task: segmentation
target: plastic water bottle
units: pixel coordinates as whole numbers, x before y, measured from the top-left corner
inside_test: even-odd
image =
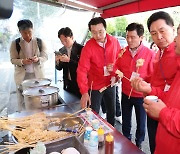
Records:
[[[84,137],[84,143],[85,147],[87,147],[88,149],[89,145],[90,135],[92,131],[92,127],[86,127]]]
[[[88,147],[90,154],[97,154],[98,152],[98,135],[97,131],[92,131],[90,135],[89,145],[89,149]]]

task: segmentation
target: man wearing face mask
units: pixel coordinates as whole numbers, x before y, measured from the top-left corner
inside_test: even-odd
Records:
[[[117,61],[115,67],[123,73],[126,78],[122,78],[122,98],[121,102],[122,110],[122,129],[123,135],[127,137],[130,141],[132,139],[131,130],[131,124],[132,110],[134,106],[136,117],[137,127],[136,132],[136,136],[135,140],[137,147],[142,148],[142,142],[144,141],[145,135],[145,128],[146,114],[142,104],[143,104],[143,94],[133,89],[130,82],[127,78],[132,79],[136,76],[140,76],[142,78],[146,81],[149,81],[152,73],[153,72],[153,68],[154,52],[148,48],[143,45],[142,41],[143,39],[144,29],[143,25],[136,23],[130,23],[126,28],[126,38],[128,45],[122,53],[120,58]],[[141,66],[139,63],[141,60]]]
[[[77,69],[80,56],[83,46],[75,41],[74,42],[73,34],[72,30],[68,27],[64,27],[66,28],[61,28],[58,32],[58,37],[63,45],[65,45],[59,50],[58,54],[57,52],[55,57],[56,63],[56,69],[59,70],[63,70],[63,73],[64,89],[72,93],[78,97],[80,98],[81,96],[77,82],[77,75],[76,71]]]
[[[22,81],[28,79],[39,78],[43,78],[44,76],[43,64],[48,58],[46,51],[47,50],[45,44],[41,39],[33,37],[33,25],[31,21],[26,19],[24,20],[20,20],[17,24],[21,37],[15,40],[11,43],[10,51],[11,63],[14,64],[15,68],[14,77],[16,83],[18,100],[18,109],[19,111],[23,110],[24,106],[24,100],[22,94],[22,89],[20,89]],[[40,45],[38,45],[38,40],[39,42]]]
[[[104,19],[100,17],[96,17],[96,18],[91,19],[88,25],[90,31],[92,35],[92,37],[86,44],[82,51],[82,52],[78,66],[77,73],[77,79],[81,94],[82,94],[81,101],[81,106],[82,108],[87,107],[88,102],[92,109],[98,113],[99,113],[100,106],[103,98],[107,113],[107,120],[110,124],[114,126],[115,118],[115,86],[110,87],[111,81],[111,77],[110,72],[111,72],[109,68],[114,65],[115,62],[118,56],[118,52],[120,51],[120,46],[118,40],[115,38],[106,33],[106,23]],[[104,88],[103,92],[101,89]]]

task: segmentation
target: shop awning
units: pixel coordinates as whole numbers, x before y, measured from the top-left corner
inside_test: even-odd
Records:
[[[104,12],[100,15],[104,18],[107,18],[119,16],[135,13],[142,12],[146,11],[159,9],[164,8],[178,6],[180,5],[180,0],[77,0],[87,4],[88,4],[97,8],[103,11]]]
[[[33,1],[45,3],[52,5],[64,7],[63,6],[73,7],[77,9],[82,9],[100,13],[103,18],[108,18],[125,15],[142,12],[153,10],[170,7],[180,6],[180,0],[31,0]]]

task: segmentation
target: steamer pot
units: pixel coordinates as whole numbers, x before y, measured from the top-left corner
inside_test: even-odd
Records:
[[[58,102],[58,96],[59,88],[52,86],[43,86],[39,87],[29,88],[23,91],[25,105],[25,109],[28,110],[32,110],[41,108],[45,107],[49,107],[57,104]]]
[[[38,78],[36,79],[28,79],[23,81],[21,85],[22,86],[21,89],[23,91],[29,88],[37,87],[44,86],[50,86],[52,80],[47,78]]]

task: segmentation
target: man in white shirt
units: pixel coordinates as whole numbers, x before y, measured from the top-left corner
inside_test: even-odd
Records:
[[[11,45],[10,50],[11,63],[14,64],[15,68],[14,77],[16,85],[17,90],[18,102],[18,110],[20,111],[23,109],[24,105],[24,100],[22,94],[22,93],[19,88],[20,87],[23,80],[37,78],[42,78],[44,77],[43,64],[48,58],[46,51],[46,47],[44,43],[41,39],[35,38],[33,36],[33,25],[31,21],[26,19],[24,20],[20,20],[17,24],[20,34],[21,34],[21,38],[15,39],[17,40],[12,41]],[[38,39],[41,45],[38,46]]]

